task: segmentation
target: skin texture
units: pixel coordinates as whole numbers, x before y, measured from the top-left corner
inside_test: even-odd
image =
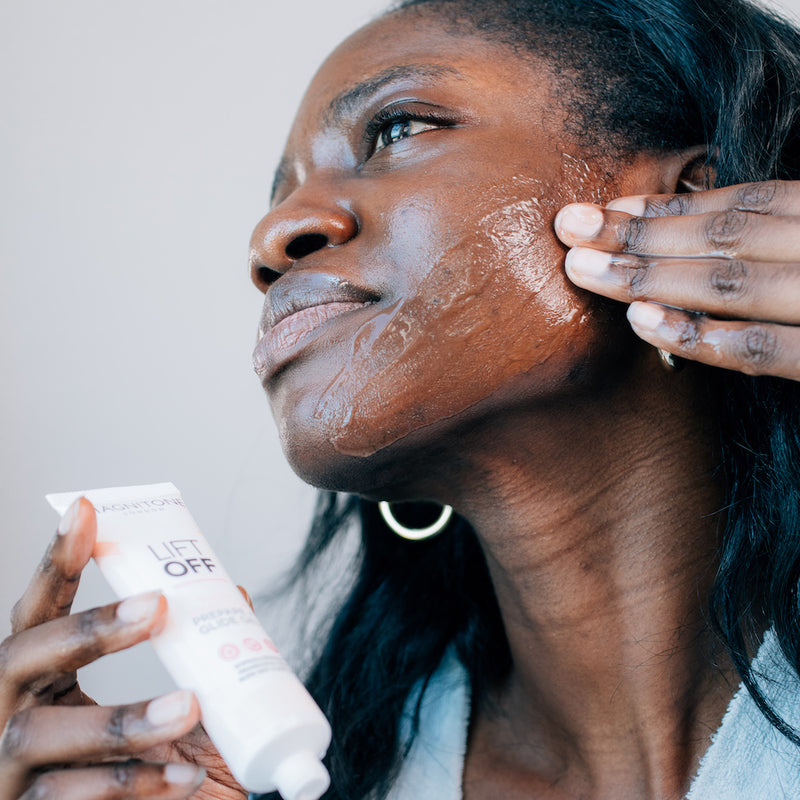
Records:
[[[705,624],[704,598],[714,574],[720,498],[710,440],[714,420],[691,364],[674,376],[662,369],[653,348],[635,335],[691,358],[753,372],[752,346],[741,348],[741,334],[766,320],[779,345],[758,369],[796,378],[798,191],[794,184],[779,185],[757,209],[743,211],[746,223],[724,252],[707,235],[718,215],[769,189],[750,187],[693,194],[695,151],[588,162],[563,132],[564,112],[552,101],[546,69],[473,37],[455,36],[431,18],[400,14],[384,18],[355,34],[330,57],[310,87],[289,138],[272,209],[255,230],[251,244],[252,278],[267,295],[256,364],[269,395],[287,454],[298,472],[316,484],[383,499],[431,498],[450,503],[474,525],[486,554],[513,655],[512,679],[472,716],[463,790],[467,800],[671,800],[682,796],[737,683]],[[77,581],[94,543],[94,515],[85,500],[52,545],[14,613],[14,633],[0,647],[0,800],[38,797],[239,799],[244,797],[197,724],[198,710],[191,697],[175,722],[154,726],[143,703],[119,710],[96,707],[75,684],[76,667],[147,638],[163,618],[163,600],[135,622],[113,607],[69,615]],[[368,119],[399,100],[413,119],[379,150],[366,138]],[[624,323],[624,308],[594,295],[675,306],[651,332]],[[194,773],[181,784],[167,783],[164,762],[201,765],[208,774]],[[581,201],[577,226],[559,207]],[[336,99],[341,115],[333,120],[329,104]],[[735,322],[711,322],[697,311]],[[143,763],[108,764],[134,756]]]

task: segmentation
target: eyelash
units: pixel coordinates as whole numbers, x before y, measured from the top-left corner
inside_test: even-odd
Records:
[[[421,122],[440,127],[452,127],[455,123],[437,116],[399,106],[389,106],[379,110],[366,124],[363,137],[367,146],[367,157],[370,157],[386,147],[393,142],[387,142],[379,149],[380,138],[384,132],[390,130],[394,125],[413,122]],[[401,138],[410,138],[417,134],[411,134]]]

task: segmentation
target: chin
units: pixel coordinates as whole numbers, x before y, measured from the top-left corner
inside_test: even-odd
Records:
[[[316,421],[310,413],[303,413],[303,408],[312,401],[305,399],[294,405],[290,415],[276,415],[282,449],[291,468],[303,481],[316,488],[326,491],[334,491],[358,494],[369,494],[371,489],[375,491],[377,476],[384,473],[394,460],[390,455],[375,453],[370,456],[355,456],[344,453],[335,446],[328,431]]]
[[[366,459],[344,455],[338,452],[327,442],[320,438],[311,436],[294,436],[281,439],[284,453],[291,468],[304,482],[321,490],[357,493],[364,490],[369,471]]]
[[[451,439],[444,429],[452,427],[447,420],[423,430],[415,432],[381,447],[366,446],[375,435],[368,427],[365,432],[366,439],[354,434],[343,437],[341,431],[335,436],[310,415],[302,415],[302,403],[293,407],[294,414],[288,417],[277,417],[281,443],[284,454],[293,471],[306,483],[324,491],[335,491],[358,495],[371,500],[393,500],[414,499],[426,495],[430,488],[430,481],[435,480],[433,465],[444,465],[446,458],[441,446]],[[425,486],[420,486],[414,476],[425,476]],[[358,455],[344,451],[368,451]],[[376,426],[379,430],[380,422],[376,420]]]

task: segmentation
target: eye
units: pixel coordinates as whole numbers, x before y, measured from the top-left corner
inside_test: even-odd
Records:
[[[375,137],[372,152],[374,154],[394,143],[403,139],[408,138],[422,132],[439,127],[436,123],[419,119],[405,118],[383,123]]]
[[[427,104],[414,103],[413,105],[403,104],[390,105],[379,110],[366,124],[363,135],[366,146],[366,158],[368,159],[390,145],[423,132],[457,125],[457,120],[452,118],[442,109],[436,109],[437,113],[431,113],[434,107]]]

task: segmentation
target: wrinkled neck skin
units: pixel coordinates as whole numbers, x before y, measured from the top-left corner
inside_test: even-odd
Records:
[[[655,351],[643,349],[643,361],[653,367],[609,389],[542,410],[540,419],[530,413],[506,416],[460,440],[457,474],[445,482],[459,492],[448,499],[472,522],[483,544],[511,646],[514,667],[509,683],[473,715],[465,778],[466,800],[488,797],[587,798],[594,800],[668,800],[682,798],[738,683],[722,655],[716,650],[705,617],[708,590],[713,579],[721,493],[712,476],[710,428],[690,369],[670,375],[658,364]]]

